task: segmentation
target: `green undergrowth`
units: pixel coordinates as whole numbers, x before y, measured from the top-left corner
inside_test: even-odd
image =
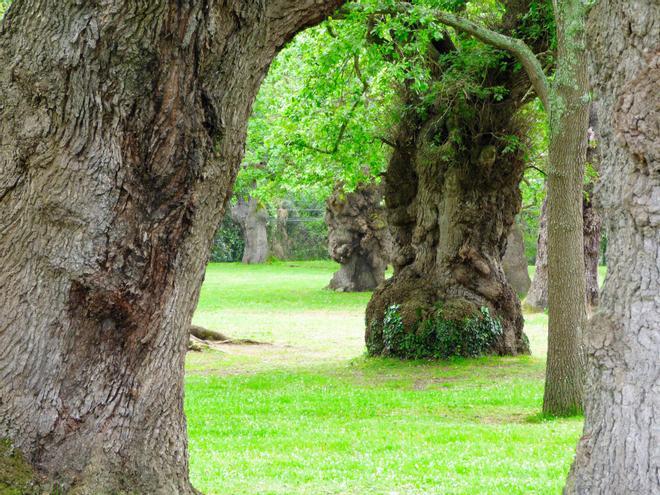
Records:
[[[476,314],[465,315],[462,311],[460,316],[452,317],[445,307],[439,306],[430,317],[418,323],[416,328],[411,331],[406,330],[398,305],[392,305],[385,312],[382,325],[383,343],[383,351],[388,355],[408,359],[430,358],[435,359],[447,359],[453,357],[477,357],[489,353],[497,340],[502,336],[503,330],[500,320],[492,316],[487,308],[482,306]],[[379,353],[374,350],[367,341],[367,348],[372,355]]]

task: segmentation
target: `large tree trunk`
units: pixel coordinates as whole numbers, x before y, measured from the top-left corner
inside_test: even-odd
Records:
[[[382,205],[382,187],[376,184],[366,184],[358,186],[354,192],[345,192],[342,185],[337,185],[327,202],[325,219],[328,229],[329,255],[342,266],[333,276],[329,284],[329,288],[337,291],[352,292],[371,291],[384,281],[384,275],[389,259],[391,248],[391,239],[386,219],[385,209]]]
[[[40,471],[74,493],[99,495],[113,493],[192,494],[188,476],[186,425],[183,410],[183,365],[191,317],[196,304],[211,240],[241,161],[247,120],[257,89],[278,49],[297,31],[325,17],[341,1],[185,2],[163,0],[101,2],[15,0],[5,17],[0,34],[0,418],[0,437],[8,437]]]
[[[510,59],[502,58],[502,69],[489,71],[484,76],[485,86],[503,86],[510,92],[501,102],[491,97],[473,99],[455,107],[440,99],[421,117],[420,104],[413,92],[403,89],[403,100],[407,110],[401,119],[395,139],[395,148],[385,176],[385,197],[389,223],[394,242],[393,253],[394,276],[376,289],[367,309],[366,343],[370,354],[399,354],[385,343],[383,325],[388,308],[397,305],[407,334],[420,334],[438,306],[444,307],[443,316],[459,322],[479,313],[481,307],[487,308],[502,321],[503,332],[487,351],[512,355],[529,352],[527,340],[523,333],[523,321],[518,297],[506,279],[501,263],[510,228],[521,205],[519,186],[525,164],[522,150],[505,151],[505,142],[497,137],[505,135],[524,136],[525,126],[514,117],[523,102],[529,82]],[[503,23],[503,31],[512,28],[526,10],[526,2],[511,2]],[[441,56],[454,48],[446,40],[434,46]],[[437,61],[432,71],[443,70]]]
[[[589,323],[585,341],[588,359],[584,433],[578,445],[577,454],[565,489],[566,494],[625,494],[648,495],[660,493],[660,337],[660,195],[660,136],[657,123],[660,100],[657,84],[660,79],[660,58],[657,50],[660,45],[660,4],[654,0],[631,2],[622,0],[602,0],[591,11],[588,27],[591,55],[590,72],[599,106],[601,181],[595,196],[603,213],[608,239],[608,272],[598,311]]]
[[[231,215],[233,220],[240,224],[244,240],[244,250],[242,258],[242,262],[246,264],[254,264],[263,263],[267,260],[268,254],[268,239],[267,235],[268,213],[266,209],[261,206],[256,198],[250,197],[246,199],[239,197],[236,205],[231,207]]]

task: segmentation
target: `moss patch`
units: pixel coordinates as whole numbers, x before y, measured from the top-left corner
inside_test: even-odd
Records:
[[[31,466],[27,463],[20,452],[14,448],[8,440],[0,440],[0,494],[5,495],[37,495],[42,493],[35,473]]]

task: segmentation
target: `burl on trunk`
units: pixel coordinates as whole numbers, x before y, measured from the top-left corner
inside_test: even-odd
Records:
[[[40,472],[74,493],[99,495],[122,492],[171,495],[193,493],[188,477],[186,425],[183,410],[183,364],[191,317],[195,307],[214,230],[229,196],[242,155],[247,121],[255,94],[275,54],[298,30],[319,21],[340,4],[341,0],[276,0],[268,2],[182,2],[170,0],[100,2],[15,0],[2,23],[0,42],[0,437],[8,437]]]

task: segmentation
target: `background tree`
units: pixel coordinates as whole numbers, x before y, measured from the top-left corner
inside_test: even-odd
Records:
[[[660,44],[660,4],[651,0],[632,3],[620,0],[600,0],[590,12],[588,25],[591,80],[598,105],[602,181],[596,191],[596,198],[604,217],[608,241],[608,271],[598,311],[591,319],[587,333],[588,376],[585,398],[585,427],[565,490],[566,494],[600,493],[605,494],[635,493],[650,494],[660,492],[660,455],[660,394],[658,388],[660,372],[660,340],[657,335],[660,324],[660,204],[658,193],[660,189],[660,136],[657,123],[660,100],[657,83],[660,78],[660,60],[657,49]]]
[[[242,256],[242,262],[248,264],[263,263],[267,260],[269,252],[269,246],[267,233],[268,219],[268,212],[264,207],[256,198],[248,196],[247,198],[239,196],[235,204],[231,206],[230,212],[232,219],[241,226],[244,242],[244,248]]]
[[[518,295],[523,298],[529,289],[531,282],[529,275],[527,260],[525,256],[525,247],[522,229],[514,222],[510,230],[506,245],[506,249],[502,259],[502,265],[506,279],[511,286]]]
[[[15,0],[5,15],[0,32],[0,277],[0,437],[8,437],[44,475],[77,493],[98,495],[125,492],[161,494],[193,494],[188,477],[186,426],[183,410],[183,365],[191,318],[197,300],[214,231],[229,197],[242,157],[247,121],[256,92],[276,52],[298,31],[322,20],[342,2],[338,0],[276,0],[268,2],[98,2]]]
[[[338,184],[327,202],[326,221],[329,231],[329,250],[331,257],[342,265],[334,275],[328,286],[333,290],[350,292],[371,291],[384,281],[385,270],[389,260],[391,248],[391,238],[382,201],[382,189],[379,184],[372,183],[360,185],[352,192],[344,191],[342,184]]]

